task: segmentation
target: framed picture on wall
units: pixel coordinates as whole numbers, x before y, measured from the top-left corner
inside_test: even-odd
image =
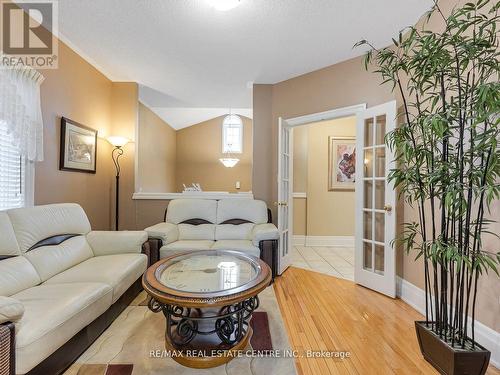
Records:
[[[328,185],[328,191],[343,190],[354,190],[355,183],[356,167],[356,141],[354,137],[341,137],[329,136],[329,162]]]
[[[62,116],[61,121],[60,154],[59,170],[72,171],[90,173],[96,173],[97,141],[97,130],[88,127],[66,118]]]

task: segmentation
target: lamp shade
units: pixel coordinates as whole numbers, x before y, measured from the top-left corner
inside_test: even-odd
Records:
[[[106,138],[108,142],[115,147],[122,147],[131,141],[128,138],[120,136],[110,136]]]

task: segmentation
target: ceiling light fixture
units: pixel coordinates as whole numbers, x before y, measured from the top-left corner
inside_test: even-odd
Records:
[[[241,0],[208,0],[209,5],[217,10],[222,11],[227,11],[232,9],[238,6],[241,2]]]
[[[239,161],[239,159],[235,158],[220,158],[219,160],[225,167],[230,168],[234,167]]]

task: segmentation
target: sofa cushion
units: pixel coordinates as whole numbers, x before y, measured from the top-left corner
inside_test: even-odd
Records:
[[[148,240],[148,234],[144,231],[133,231],[127,230],[125,231],[92,231],[87,234],[86,238],[95,256],[109,255],[131,253],[141,253],[143,244]]]
[[[215,240],[247,240],[251,239],[252,232],[254,225],[253,223],[246,223],[237,225],[231,224],[220,224],[216,226],[215,235]]]
[[[190,219],[204,219],[211,223],[215,223],[216,219],[217,205],[217,200],[195,199],[175,199],[170,202],[167,209],[166,222],[177,224]]]
[[[252,255],[258,258],[260,257],[260,249],[252,244],[252,241],[248,240],[221,240],[215,242],[212,247],[213,250],[234,250],[243,252],[247,254]]]
[[[64,203],[66,204],[55,204],[16,209],[7,211],[13,227],[21,252],[25,252],[39,242],[50,237],[63,234],[87,234],[90,230],[90,224],[86,215],[82,208],[77,204]]]
[[[0,295],[5,296],[10,296],[23,290],[37,285],[41,283],[41,279],[32,264],[23,256],[18,256],[6,259],[0,261]]]
[[[243,219],[257,224],[266,223],[268,220],[267,207],[266,203],[260,200],[248,199],[223,199],[218,201],[217,210],[217,219],[216,223],[220,224],[228,220],[235,219]]]
[[[176,241],[167,245],[160,247],[160,259],[173,254],[177,252],[187,251],[194,250],[209,250],[214,243],[214,241],[206,240],[191,240],[193,241],[185,240],[180,241]]]
[[[178,240],[215,240],[215,225],[211,224],[189,225],[191,224],[178,224]]]
[[[63,272],[56,275],[45,282],[45,284],[60,284],[80,282],[97,282],[109,285],[113,288],[113,295],[112,302],[114,303],[137,279],[141,277],[147,267],[147,256],[143,254],[118,254],[114,255],[108,255],[93,257]]]
[[[50,355],[83,328],[89,324],[109,308],[112,300],[112,288],[106,284],[98,283],[75,283],[71,284],[55,284],[51,285],[45,284],[27,289],[12,297],[23,303],[25,309],[24,316],[16,325],[16,373],[24,374]]]
[[[10,220],[8,214],[4,211],[0,211],[0,239],[1,237],[0,246],[0,257],[5,256],[10,256],[21,255],[20,250],[13,228]]]
[[[68,239],[58,245],[44,246],[31,250],[25,253],[25,257],[31,262],[37,271],[40,277],[42,282],[47,280],[53,276],[68,269],[73,266],[86,260],[94,256],[94,255],[84,235],[80,235]]]

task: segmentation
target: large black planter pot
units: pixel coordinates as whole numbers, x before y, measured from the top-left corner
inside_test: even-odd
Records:
[[[482,375],[486,372],[489,362],[490,356],[490,352],[480,345],[476,344],[476,350],[472,351],[453,348],[442,340],[427,327],[425,321],[415,321],[416,332],[420,348],[424,358],[436,368],[441,374],[448,375]]]

